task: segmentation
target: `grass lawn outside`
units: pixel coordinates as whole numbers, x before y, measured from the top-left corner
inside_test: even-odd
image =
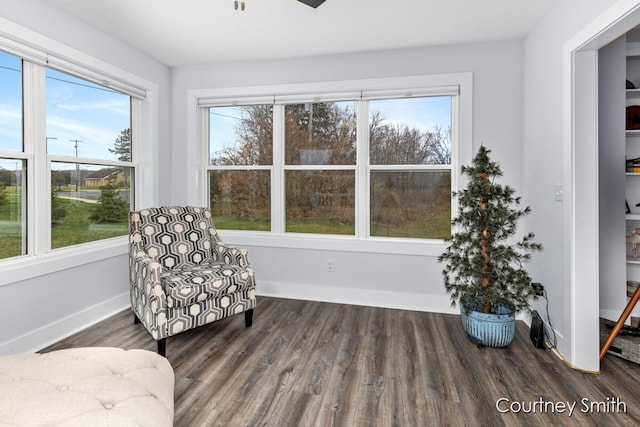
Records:
[[[113,224],[96,224],[89,220],[90,210],[94,203],[89,203],[74,199],[58,198],[59,202],[67,209],[67,215],[52,223],[51,236],[51,248],[55,249],[129,234],[127,220]],[[371,235],[375,237],[387,237],[441,239],[450,238],[450,212],[446,211],[435,215],[422,217],[415,221],[398,225],[372,223]],[[22,255],[22,207],[20,188],[7,187],[8,204],[0,207],[0,259]],[[355,225],[351,223],[338,223],[332,218],[287,219],[286,232],[333,235],[355,235]],[[250,217],[214,216],[213,220],[216,227],[223,230],[271,231],[271,222],[269,217],[250,218]]]
[[[286,231],[296,233],[328,234],[339,235],[355,235],[355,224],[345,223],[339,223],[331,218],[316,217],[311,219],[302,219],[292,220],[288,219],[286,223]]]
[[[397,226],[381,224],[371,224],[371,235],[375,237],[388,237],[411,238],[438,239],[445,239],[451,237],[451,215],[449,211],[446,211],[433,216],[426,216],[410,223]]]
[[[22,218],[21,187],[11,186],[7,186],[5,190],[7,198],[7,204],[0,206],[0,259],[22,255],[22,228],[23,230]]]
[[[214,224],[217,229],[236,230],[270,231],[271,227],[270,219],[267,217],[254,218],[229,216],[217,216],[213,215],[212,218]]]
[[[372,224],[371,236],[378,237],[420,238],[429,239],[444,239],[450,237],[451,231],[451,213],[447,211],[433,216],[421,218],[411,223],[398,225]],[[339,223],[330,218],[314,218],[310,219],[287,220],[286,227],[286,232],[337,235],[355,235],[355,224]],[[215,227],[222,230],[239,230],[270,231],[270,223],[269,218],[252,218],[228,216],[213,216]]]
[[[95,204],[74,200],[61,198],[59,202],[67,208],[67,215],[63,218],[52,223],[51,238],[51,245],[52,249],[104,239],[120,236],[128,234],[128,222],[124,221],[119,223],[109,224],[98,224],[92,223],[89,219],[91,207]]]

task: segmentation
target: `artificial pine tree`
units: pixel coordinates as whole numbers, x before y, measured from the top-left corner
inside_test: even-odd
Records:
[[[453,307],[458,301],[468,315],[472,310],[487,313],[498,313],[499,307],[506,307],[516,312],[530,308],[529,299],[535,295],[531,286],[531,278],[522,264],[529,259],[532,251],[542,251],[542,245],[533,242],[534,234],[529,232],[520,240],[514,242],[518,220],[530,211],[529,207],[519,209],[520,197],[515,197],[515,189],[497,184],[494,179],[503,175],[499,165],[491,160],[489,156],[490,150],[481,146],[471,165],[462,167],[462,173],[470,177],[466,188],[454,194],[458,199],[457,217],[453,220],[454,234],[446,241],[447,247],[437,260],[446,264],[443,270],[446,290],[450,295]]]

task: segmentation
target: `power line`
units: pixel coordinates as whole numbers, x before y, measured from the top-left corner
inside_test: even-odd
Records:
[[[240,120],[243,118],[239,117],[234,117],[234,116],[217,113],[214,112],[210,110],[210,114],[222,117],[231,118],[236,120]]]
[[[121,94],[121,93],[115,90],[111,89],[95,84],[86,84],[72,81],[54,77],[48,76],[45,78],[52,80],[54,80],[74,85],[84,87],[100,90],[113,93]]]
[[[11,71],[19,72],[23,71],[21,69],[17,69],[10,67],[0,65],[1,70],[2,69],[5,69]]]
[[[78,82],[50,76],[46,76],[46,79],[54,80],[73,85],[90,88],[107,92],[121,94],[121,92],[112,89],[96,84],[82,83]],[[3,69],[20,73],[23,70],[5,66],[0,65],[0,69]]]

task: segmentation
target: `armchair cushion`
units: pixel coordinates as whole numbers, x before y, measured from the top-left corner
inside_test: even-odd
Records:
[[[233,293],[254,286],[252,269],[237,265],[214,262],[191,266],[187,266],[173,270],[167,269],[161,273],[161,280],[167,299],[167,307],[174,308],[189,305],[226,294]]]
[[[160,263],[164,269],[178,269],[187,265],[195,265],[214,261],[217,233],[213,227],[209,209],[195,208],[170,207],[165,209],[147,209],[132,213],[132,223],[137,227],[132,232],[131,238],[139,245],[144,248],[148,256]]]

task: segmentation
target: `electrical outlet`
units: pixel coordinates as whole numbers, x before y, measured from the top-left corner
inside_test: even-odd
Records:
[[[334,263],[332,259],[328,259],[327,262],[327,272],[333,272],[334,270]]]
[[[537,282],[531,284],[534,294],[538,296],[543,296],[544,294],[544,288],[542,284]]]

